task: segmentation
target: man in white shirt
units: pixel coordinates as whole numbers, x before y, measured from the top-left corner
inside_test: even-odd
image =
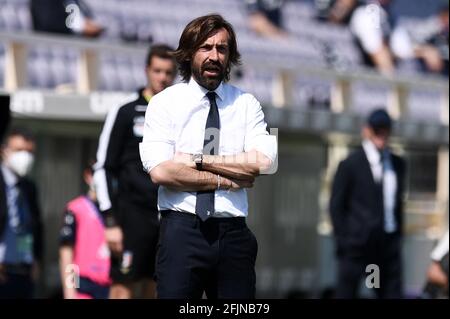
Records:
[[[357,298],[360,279],[367,273],[367,266],[373,264],[379,266],[379,286],[375,285],[374,290],[379,298],[401,298],[402,294],[401,247],[403,210],[402,206],[403,182],[405,171],[403,160],[391,152],[387,145],[391,130],[391,119],[385,110],[379,109],[371,113],[363,130],[363,139],[362,146],[356,150],[346,159],[340,163],[333,182],[332,195],[330,201],[330,210],[337,250],[338,270],[337,298]]]
[[[232,26],[219,15],[207,15],[191,21],[184,30],[174,55],[178,63],[183,82],[170,87],[153,97],[146,112],[143,141],[140,145],[141,161],[154,183],[159,183],[158,208],[162,215],[159,247],[156,266],[157,293],[159,298],[201,298],[205,291],[208,298],[255,298],[255,263],[257,252],[256,238],[246,225],[245,218],[248,213],[246,188],[253,187],[254,178],[273,167],[277,152],[276,139],[268,134],[260,104],[253,96],[227,84],[231,67],[239,63],[240,55],[237,48],[236,37]]]

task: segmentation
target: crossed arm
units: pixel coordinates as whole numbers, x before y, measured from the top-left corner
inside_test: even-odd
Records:
[[[181,153],[176,153],[173,159],[164,162],[153,168],[150,173],[153,182],[179,191],[198,191],[220,189],[224,189],[237,190],[243,188],[252,188],[255,177],[259,175],[261,171],[269,168],[272,164],[270,159],[260,152],[254,150],[250,151],[228,156],[209,155],[204,155],[202,169],[201,171],[197,170],[195,164],[191,158],[191,154]]]

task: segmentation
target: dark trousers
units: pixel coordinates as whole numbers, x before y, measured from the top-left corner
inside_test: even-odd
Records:
[[[344,249],[342,253],[338,258],[338,280],[336,293],[336,297],[343,299],[357,298],[361,280],[368,281],[369,285],[375,283],[372,279],[375,273],[372,267],[367,268],[368,265],[374,265],[378,266],[379,272],[379,288],[372,287],[377,298],[382,299],[397,299],[402,298],[402,269],[401,244],[400,237],[396,235],[389,235],[384,233],[368,243],[363,250],[358,251],[351,251]]]
[[[85,277],[80,277],[79,286],[78,292],[89,296],[94,299],[108,299],[109,295],[109,285],[101,285]]]
[[[31,266],[8,266],[4,265],[5,269],[0,275],[0,299],[31,299],[33,295],[34,286],[31,275]]]
[[[255,297],[255,263],[257,252],[257,240],[246,224],[244,218],[211,218],[203,223],[196,215],[185,213],[166,211],[161,211],[162,216],[156,264],[157,298],[200,299],[205,291],[207,299],[228,298],[251,299]]]

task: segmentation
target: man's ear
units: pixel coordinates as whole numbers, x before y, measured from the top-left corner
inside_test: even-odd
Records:
[[[361,133],[361,135],[363,139],[367,139],[371,137],[373,134],[372,130],[368,125],[364,125],[362,128]]]
[[[0,146],[0,159],[4,160],[7,156],[9,152],[7,149],[5,144],[4,144]]]

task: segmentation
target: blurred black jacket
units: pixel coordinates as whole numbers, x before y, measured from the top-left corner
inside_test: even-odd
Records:
[[[37,190],[35,184],[29,179],[24,178],[19,181],[18,186],[21,192],[27,200],[30,208],[33,238],[33,247],[34,259],[37,261],[42,261],[43,251],[43,242],[42,238],[43,234],[40,210],[38,205]],[[0,169],[0,239],[3,235],[8,217],[8,212],[6,196],[6,186],[3,175]]]
[[[373,177],[369,162],[363,149],[361,146],[346,159],[340,163],[335,176],[332,189],[332,194],[329,207],[335,235],[337,242],[337,252],[339,256],[344,251],[353,255],[363,255],[367,253],[369,241],[378,239],[380,234],[384,232],[384,204],[382,187],[378,186]],[[392,153],[392,164],[397,177],[397,184],[396,205],[394,211],[395,218],[397,226],[396,234],[402,236],[402,217],[403,213],[402,196],[404,188],[403,183],[405,172],[404,160]]]

